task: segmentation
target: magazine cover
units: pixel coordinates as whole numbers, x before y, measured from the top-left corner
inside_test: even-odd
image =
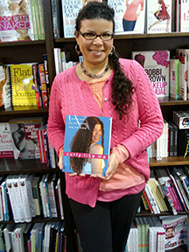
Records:
[[[152,1],[147,1],[147,33],[164,33],[171,32],[172,14],[172,0],[150,0]]]
[[[183,32],[189,32],[189,0],[182,0],[180,4],[181,6],[180,22],[180,31]]]
[[[115,34],[132,34],[130,33],[137,34],[143,34],[144,33],[145,21],[145,10],[146,0],[107,0],[108,5],[114,9],[115,13]]]
[[[0,0],[0,7],[1,5],[0,12],[0,42],[22,41],[23,40],[34,40],[33,31],[31,27],[32,18],[31,16],[31,12],[28,5],[27,0]]]
[[[0,158],[7,158],[12,157],[10,158],[14,157],[13,150],[12,140],[10,130],[9,123],[7,122],[3,122],[5,123],[0,123]]]
[[[167,49],[162,51],[136,51],[132,52],[132,59],[133,59],[139,62],[144,68],[149,78],[152,83],[154,90],[158,98],[159,97],[169,97],[169,73],[170,57],[170,53]]]
[[[165,250],[170,250],[182,245],[187,244],[188,236],[188,229],[187,216],[185,215],[181,216],[177,216],[165,217],[162,219],[162,223],[166,233],[165,242]]]
[[[80,10],[83,6],[89,2],[92,0],[89,0],[71,0],[73,1],[67,0],[62,0],[62,8],[63,22],[64,38],[69,38],[74,37],[75,25],[75,20]],[[95,1],[102,2],[102,0],[93,0],[92,1]]]
[[[37,135],[37,131],[44,123],[43,117],[35,117],[33,118],[18,118],[9,120],[10,129],[12,140],[13,145],[14,157],[16,159],[39,159],[40,157],[39,144]]]
[[[109,117],[77,116],[69,115],[66,118],[65,140],[64,145],[63,168],[62,172],[74,172],[78,173],[102,175],[105,176],[105,173],[108,167],[108,160],[110,148],[110,143],[111,129],[112,119]]]

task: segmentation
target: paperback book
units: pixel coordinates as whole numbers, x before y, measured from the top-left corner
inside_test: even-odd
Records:
[[[130,33],[137,34],[142,34],[144,33],[145,21],[145,10],[146,0],[127,0],[129,1],[121,0],[108,0],[107,2],[109,6],[113,8],[115,12],[115,34],[132,34]]]
[[[3,110],[11,107],[11,99],[10,82],[8,66],[4,65],[0,65],[0,110]]]
[[[39,159],[40,157],[39,145],[37,135],[37,130],[43,125],[44,121],[43,122],[43,117],[35,117],[33,118],[23,118],[11,119],[9,122],[12,139],[14,155],[15,160],[16,159]]]
[[[12,96],[12,104],[15,108],[16,105],[17,107],[22,106],[37,106],[37,102],[35,89],[35,85],[33,77],[33,71],[32,67],[33,63],[30,63],[26,64],[16,64],[10,65],[11,88]]]
[[[181,11],[180,16],[180,31],[183,32],[189,32],[189,1],[187,0],[181,0],[180,3],[180,7]]]
[[[75,20],[80,10],[88,1],[89,0],[71,0],[73,1],[67,0],[61,0],[62,2],[62,7],[63,23],[64,37],[67,38],[74,37],[75,25]],[[97,0],[95,1],[102,2],[102,0],[101,0]],[[94,1],[96,0],[92,0]]]
[[[31,11],[27,0],[0,0],[0,7],[1,5],[0,12],[0,42],[22,41],[25,40],[34,40],[33,31]]]
[[[171,32],[172,14],[172,0],[158,0],[160,1],[155,0],[147,1],[147,33],[166,33]]]
[[[169,97],[169,74],[170,56],[170,52],[167,50],[164,50],[160,51],[133,51],[132,54],[132,58],[139,62],[144,68],[153,86],[155,92],[158,98]]]
[[[65,138],[64,145],[63,168],[63,172],[74,172],[78,173],[102,175],[105,176],[105,173],[108,167],[108,160],[110,148],[110,143],[111,129],[112,119],[109,117],[96,117],[92,116],[88,117],[84,116],[79,116],[67,115],[66,119]]]
[[[9,124],[8,122],[3,122],[5,123],[0,123],[0,158],[3,158],[14,157],[13,150],[12,142],[12,138],[11,136]]]

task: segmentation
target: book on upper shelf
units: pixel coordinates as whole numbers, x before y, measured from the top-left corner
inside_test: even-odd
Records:
[[[61,0],[51,0],[52,19],[53,29],[54,38],[59,38],[63,36],[62,31],[63,31],[62,24],[63,26],[62,17],[62,11]]]
[[[35,85],[33,77],[33,71],[32,67],[33,63],[25,63],[21,64],[14,64],[10,65],[10,71],[11,85],[12,101],[12,105],[15,106],[37,106],[37,102],[35,89]]]
[[[181,93],[180,90],[180,84],[179,69],[180,63],[179,59],[170,59],[170,97],[176,99],[176,100],[181,98],[180,93]]]
[[[140,63],[144,68],[153,86],[155,92],[158,98],[167,97],[169,97],[169,73],[170,55],[170,51],[166,50],[161,50],[163,51],[133,51],[132,54],[132,59],[134,59]]]
[[[162,0],[158,1],[155,0],[151,1],[147,1],[147,13],[146,17],[147,21],[147,33],[166,33],[171,32],[172,16],[172,0]]]
[[[5,123],[0,123],[0,158],[7,158],[11,157],[10,158],[14,157],[12,142],[12,138],[11,136],[9,124],[8,122],[3,122]]]
[[[10,130],[11,133],[13,146],[14,156],[15,159],[38,159],[40,158],[39,145],[37,135],[37,130],[42,126],[44,122],[43,117],[31,117],[26,118],[18,118],[9,120]]]
[[[188,0],[184,1],[182,1],[184,0],[180,1],[180,32],[189,32],[189,2]]]
[[[62,6],[63,25],[64,37],[66,38],[70,38],[74,37],[75,25],[75,20],[80,10],[88,1],[86,0],[71,0],[73,1],[67,0],[61,0]],[[102,0],[101,0],[97,0],[95,1],[102,2]],[[94,1],[96,0],[91,0]]]
[[[108,5],[114,9],[115,13],[115,34],[142,34],[144,33],[145,23],[146,0],[127,0],[129,1],[122,0],[116,1],[118,0],[107,0]]]
[[[33,31],[32,18],[30,6],[30,1],[26,0],[3,0],[5,1],[1,1],[0,16],[0,42],[22,41],[29,40],[34,40],[34,35]]]
[[[112,118],[108,117],[81,116],[67,115],[66,120],[66,124],[64,145],[63,168],[62,172],[72,172],[88,174],[96,174],[104,176],[108,166],[108,160],[110,148],[110,142],[111,128]]]

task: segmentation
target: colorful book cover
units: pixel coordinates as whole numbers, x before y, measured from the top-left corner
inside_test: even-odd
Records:
[[[104,175],[108,167],[108,160],[110,149],[110,143],[111,127],[112,119],[109,117],[96,117],[92,116],[88,117],[84,116],[79,116],[67,115],[66,120],[65,138],[64,145],[63,168],[63,172],[72,172],[88,174]]]
[[[113,8],[115,12],[115,34],[132,34],[130,33],[137,34],[142,34],[144,33],[145,21],[145,10],[146,0],[108,0],[107,2],[109,6]]]
[[[31,22],[32,24],[32,18],[30,8],[27,0],[0,0],[0,7],[1,5],[0,12],[0,42],[22,41],[25,40],[34,40],[33,32]]]
[[[0,158],[5,158],[12,157],[10,158],[14,157],[12,141],[12,137],[11,136],[9,124],[8,122],[3,122],[5,123],[0,123]]]
[[[37,131],[43,124],[43,117],[35,117],[33,118],[21,118],[11,119],[9,122],[12,139],[14,154],[14,158],[17,159],[38,159],[40,158],[39,145],[37,135]]]
[[[144,68],[153,86],[155,92],[158,98],[169,97],[169,72],[170,56],[170,52],[167,50],[164,50],[160,51],[136,51],[132,52],[132,58],[140,63]]]
[[[180,19],[180,32],[189,32],[189,1],[187,0],[181,0],[180,5],[181,10]]]
[[[67,38],[74,37],[75,25],[75,20],[80,10],[89,0],[71,0],[73,1],[67,0],[61,0],[62,2],[62,7],[63,23],[64,37]],[[102,2],[102,0],[101,0],[97,0],[95,1]],[[96,0],[92,0],[94,1]]]
[[[150,0],[152,1],[147,1],[147,33],[166,33],[171,32],[172,26],[171,28],[172,18],[172,0]]]
[[[33,77],[33,71],[32,67],[33,63],[30,63],[26,64],[16,64],[10,65],[11,86],[12,96],[12,105],[17,107],[22,106],[37,106],[37,102],[35,89],[35,85]]]
[[[179,72],[179,68],[180,62],[179,64],[179,59],[170,59],[170,97],[174,98],[175,99],[180,99],[180,81]]]

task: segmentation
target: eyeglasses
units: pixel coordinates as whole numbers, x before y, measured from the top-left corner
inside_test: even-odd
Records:
[[[96,34],[92,32],[88,32],[82,33],[79,31],[77,32],[87,40],[94,40],[98,37],[100,37],[103,41],[107,41],[112,39],[114,38],[114,34],[110,33],[106,33],[99,35]]]

